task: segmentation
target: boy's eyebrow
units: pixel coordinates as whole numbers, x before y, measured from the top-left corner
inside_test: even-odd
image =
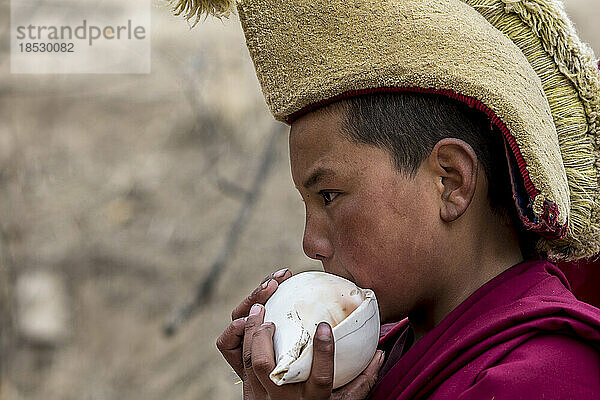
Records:
[[[330,175],[335,175],[335,172],[333,170],[326,168],[319,168],[313,172],[308,179],[307,178],[303,184],[304,188],[308,189],[316,184],[324,177]]]

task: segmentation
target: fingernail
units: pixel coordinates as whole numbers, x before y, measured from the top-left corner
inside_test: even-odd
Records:
[[[271,279],[268,280],[261,285],[262,290],[263,289],[266,289],[271,281],[273,280]]]
[[[284,268],[273,274],[274,278],[278,278],[283,277],[288,270],[288,268]]]
[[[261,309],[261,305],[259,304],[254,304],[250,310],[249,316],[250,315],[255,315],[259,313]]]
[[[379,364],[382,364],[384,360],[385,356],[385,353],[381,350],[377,350],[378,354],[379,352],[379,356],[378,360]]]
[[[329,341],[331,337],[331,332],[329,327],[327,323],[324,322],[320,322],[317,328],[317,332],[316,334],[318,339],[324,341]]]

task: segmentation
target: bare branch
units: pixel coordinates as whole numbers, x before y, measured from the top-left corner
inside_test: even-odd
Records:
[[[273,129],[267,145],[262,155],[259,167],[253,183],[250,187],[254,189],[246,192],[242,205],[237,216],[231,225],[225,242],[218,256],[211,266],[207,274],[197,286],[193,300],[175,309],[164,327],[164,333],[168,336],[175,334],[182,324],[190,319],[192,315],[208,302],[221,275],[226,268],[230,256],[235,253],[240,237],[259,196],[266,182],[267,177],[276,158],[276,145],[278,138],[282,135],[281,128],[278,124]]]

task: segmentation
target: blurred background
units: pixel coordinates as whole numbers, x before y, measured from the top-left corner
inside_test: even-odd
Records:
[[[289,265],[294,272],[321,267],[303,255],[301,246],[304,210],[289,173],[286,126],[272,120],[259,88],[237,16],[221,21],[210,18],[192,30],[165,8],[153,6],[151,33],[151,74],[24,75],[10,73],[10,1],[0,0],[0,235],[0,399],[233,399],[242,397],[238,379],[215,348],[215,339],[229,322],[231,309],[270,272]],[[600,54],[600,3],[596,0],[565,0],[567,8],[582,38]]]

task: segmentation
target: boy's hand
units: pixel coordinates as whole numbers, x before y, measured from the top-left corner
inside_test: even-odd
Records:
[[[313,339],[313,358],[310,375],[306,382],[278,386],[270,380],[269,374],[275,367],[272,338],[276,327],[271,323],[263,323],[264,311],[262,307],[256,307],[248,318],[245,331],[246,338],[252,337],[252,340],[245,340],[244,347],[244,360],[249,383],[244,389],[250,389],[254,397],[246,397],[246,391],[244,398],[279,400],[311,399],[346,400],[360,400],[366,398],[370,390],[376,383],[379,369],[383,362],[383,351],[377,351],[368,367],[354,380],[336,391],[332,391],[334,368],[334,352],[335,346],[330,326],[323,322],[318,326]],[[250,351],[245,347],[250,345]]]
[[[272,323],[263,324],[264,314],[264,305],[282,282],[293,275],[287,268],[266,276],[259,286],[232,311],[232,321],[217,340],[217,347],[227,361],[232,367],[243,382],[244,400],[310,399],[357,400],[364,399],[376,382],[378,372],[383,362],[383,352],[377,351],[368,367],[354,380],[336,391],[332,391],[334,343],[329,324],[321,323],[313,341],[313,363],[308,382],[278,386],[270,380],[269,375],[275,366],[272,337],[275,328]]]
[[[255,290],[249,295],[233,310],[231,315],[232,321],[218,338],[216,342],[217,347],[224,357],[244,383],[245,389],[247,379],[244,375],[244,369],[242,355],[246,318],[249,314],[251,307],[255,304],[264,304],[276,290],[279,284],[292,276],[291,270],[285,268],[269,275],[265,277]]]

